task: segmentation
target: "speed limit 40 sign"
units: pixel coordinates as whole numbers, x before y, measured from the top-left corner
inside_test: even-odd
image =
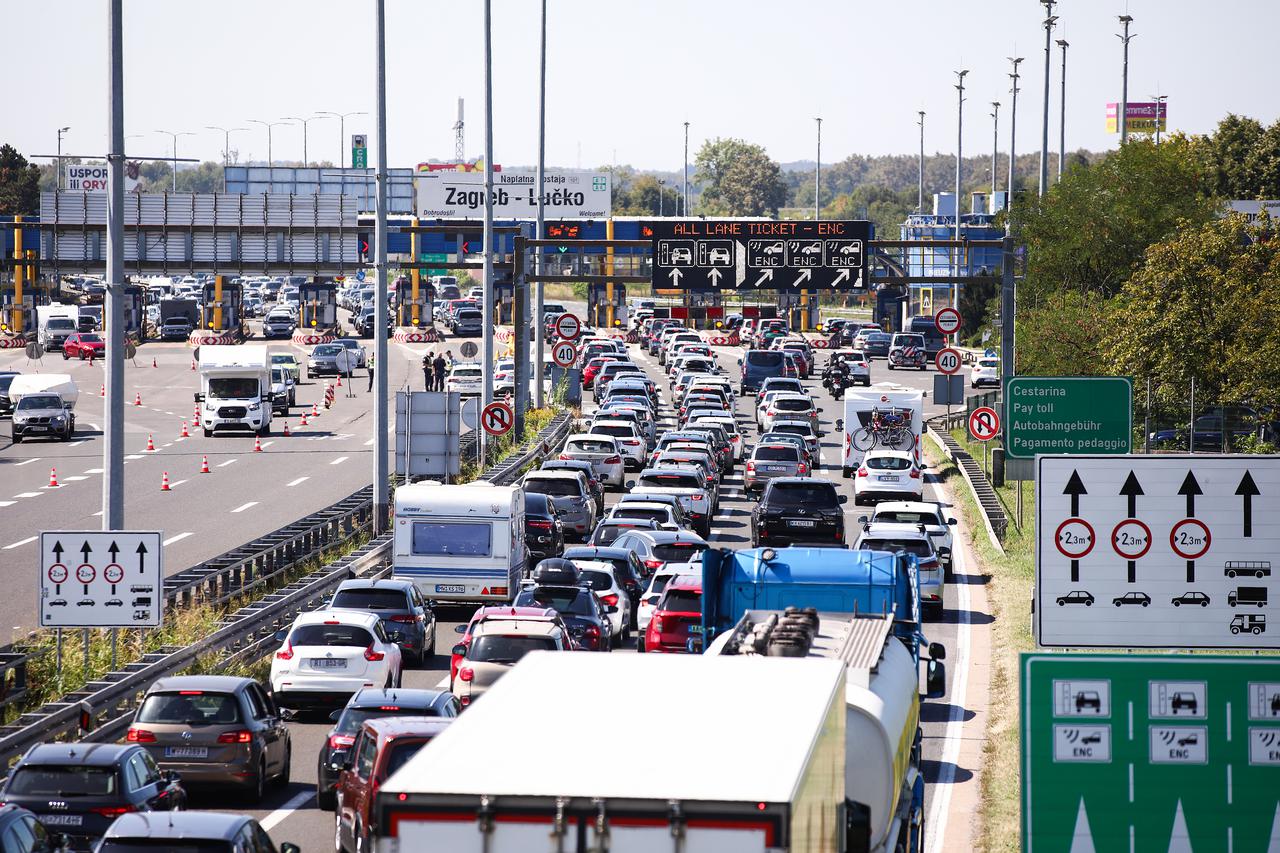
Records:
[[[939,372],[948,375],[956,374],[960,370],[961,364],[961,354],[958,350],[948,347],[940,350],[935,357],[935,364]]]
[[[553,360],[558,366],[566,368],[572,365],[576,359],[578,354],[576,346],[572,342],[563,340],[556,343],[552,350],[552,356]]]

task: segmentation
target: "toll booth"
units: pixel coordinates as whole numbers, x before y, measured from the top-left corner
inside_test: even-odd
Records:
[[[874,322],[878,323],[884,331],[891,332],[900,330],[903,326],[900,320],[907,309],[907,295],[904,288],[896,286],[887,286],[876,292],[872,318]]]
[[[313,330],[336,329],[338,324],[337,317],[337,297],[336,284],[331,280],[323,279],[304,283],[299,286],[299,330]]]
[[[420,281],[417,299],[414,298],[411,277],[401,275],[393,283],[397,326],[413,328],[430,326],[431,322],[434,290],[426,281]],[[416,304],[418,308],[418,317],[415,323],[413,308]]]
[[[501,325],[513,324],[514,288],[513,282],[507,281],[495,281],[495,290],[494,294],[497,315],[496,324]]]
[[[718,329],[717,322],[722,326],[725,313],[722,294],[718,293],[700,293],[694,292],[686,296],[691,324],[694,328],[712,330]]]
[[[223,277],[219,276],[212,281],[206,281],[202,288],[203,295],[200,328],[220,332],[237,331],[241,328],[243,288],[240,284],[227,282]]]
[[[25,288],[20,304],[17,302],[14,286],[10,283],[0,288],[0,335],[21,334],[32,339],[36,333],[36,315],[37,295],[29,288]]]
[[[125,334],[143,341],[142,327],[145,316],[144,289],[141,285],[133,284],[125,284],[121,292],[122,305],[121,309]],[[102,334],[106,336],[112,332],[107,327],[108,319],[104,301]]]
[[[608,285],[603,283],[589,283],[587,291],[587,324],[597,328],[606,328],[610,327],[609,316],[610,302],[608,298]],[[628,314],[625,285],[615,284],[613,288],[612,313],[614,328],[627,328]]]

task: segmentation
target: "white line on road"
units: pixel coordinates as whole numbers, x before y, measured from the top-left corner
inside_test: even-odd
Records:
[[[6,507],[14,505],[17,501],[0,501],[0,508]]]
[[[181,480],[177,480],[170,483],[170,488],[175,488],[180,485],[188,481],[186,478]]]
[[[78,447],[86,443],[85,439],[80,441],[73,442],[68,445],[68,447],[73,448]]]
[[[87,475],[97,474],[101,474],[104,472],[102,468],[93,468],[87,469],[84,473]]]
[[[287,487],[292,487],[298,485],[303,482],[309,479],[309,476],[302,476],[286,484]]]
[[[144,458],[142,455],[136,454],[125,455],[125,460],[135,460],[139,459]]]
[[[13,497],[17,498],[29,498],[39,496],[42,492],[25,492],[17,494]]]
[[[164,540],[162,544],[166,546],[170,545],[193,535],[193,532],[184,532]]]
[[[24,465],[32,463],[40,460],[40,457],[34,457],[36,458],[31,458],[18,463],[15,463],[15,467],[20,467]]]
[[[296,795],[282,806],[264,818],[260,823],[263,829],[269,832],[273,828],[286,819],[314,796],[314,791],[303,791]]]
[[[32,536],[6,546],[2,549],[7,550],[16,548],[34,541],[36,540],[37,536]]]
[[[336,465],[341,463],[345,461],[350,457],[346,456],[341,456],[331,461],[330,465]]]
[[[230,511],[233,513],[239,513],[251,508],[251,507],[255,506],[260,502],[254,501],[250,501]]]
[[[268,447],[275,443],[274,440],[270,440],[262,443],[261,446],[264,448]]]
[[[71,475],[63,478],[64,481],[80,481],[88,479],[88,477],[83,475]]]
[[[364,441],[364,446],[371,446],[374,444],[375,440],[371,438],[365,442]]]
[[[221,468],[233,464],[239,460],[233,458],[220,463],[216,467]]]

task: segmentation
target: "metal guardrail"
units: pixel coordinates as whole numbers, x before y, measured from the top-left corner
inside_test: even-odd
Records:
[[[355,551],[229,614],[210,635],[190,646],[163,648],[127,665],[0,728],[0,767],[7,768],[34,744],[73,737],[96,741],[112,741],[122,734],[147,688],[157,679],[182,672],[207,656],[219,656],[213,672],[264,657],[275,645],[274,634],[302,612],[322,606],[337,585],[350,576],[382,576],[389,573],[390,533],[372,540]],[[308,517],[323,516],[315,524],[304,521],[281,529],[291,534],[270,545],[273,550],[295,542],[292,564],[322,547],[360,513],[359,507],[339,504]],[[573,416],[562,412],[541,432],[483,476],[498,485],[513,482],[525,464],[557,450],[572,428]],[[182,588],[218,596],[268,580],[262,572],[250,577],[247,562],[264,555],[260,552],[210,570],[217,578],[215,592],[210,593],[209,577],[186,580]],[[367,488],[345,500],[357,503],[372,490]],[[228,585],[223,576],[228,574],[235,582]],[[276,556],[272,565],[279,565],[283,557]]]
[[[949,416],[943,415],[929,419],[928,429],[947,452],[968,483],[975,499],[996,536],[1003,541],[1007,531],[1009,519],[1004,507],[981,467],[973,457],[958,444],[950,434],[950,429],[965,423],[965,417],[962,413]]]

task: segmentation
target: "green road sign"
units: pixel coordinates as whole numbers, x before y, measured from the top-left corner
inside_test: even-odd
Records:
[[[425,263],[447,263],[449,259],[448,254],[438,253],[424,253],[420,255],[420,262]],[[433,276],[449,274],[449,270],[444,268],[425,268],[421,271],[425,274]]]
[[[352,148],[352,168],[362,169],[367,168],[367,148]]]
[[[1022,849],[1027,853],[1130,853],[1134,851],[1280,851],[1280,662],[1275,658],[1176,655],[1030,654],[1021,655]]]
[[[1038,454],[1125,454],[1130,452],[1132,439],[1132,381],[1125,377],[1057,377],[1020,376],[1007,379],[1005,390],[1005,447],[1009,458],[1032,459]]]

